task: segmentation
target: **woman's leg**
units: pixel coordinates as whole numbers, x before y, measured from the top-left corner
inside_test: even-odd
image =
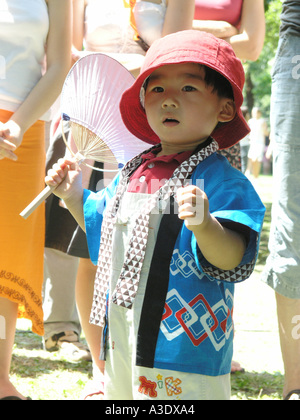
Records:
[[[18,304],[11,301],[5,298],[0,297],[0,314],[2,318],[5,322],[5,338],[0,339],[0,399],[5,397],[12,396],[16,396],[20,398],[25,399],[16,389],[10,381],[9,376],[10,371],[13,348],[15,337],[16,326],[18,311]]]
[[[259,177],[261,169],[261,162],[260,162],[257,160],[252,163],[252,174],[256,180]]]
[[[300,389],[300,337],[297,325],[300,313],[300,300],[287,298],[277,293],[276,292],[277,310],[281,348],[285,371],[285,383],[283,393],[284,398],[291,391]]]

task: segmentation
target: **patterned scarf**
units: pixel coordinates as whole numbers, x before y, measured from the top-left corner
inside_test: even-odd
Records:
[[[179,187],[183,187],[198,164],[217,151],[219,147],[217,141],[213,140],[210,144],[195,153],[175,170],[172,176],[156,193],[149,195],[149,198],[135,222],[125,259],[116,287],[112,294],[112,303],[131,309],[137,292],[142,268],[144,260],[148,236],[150,215],[160,200],[168,200],[171,195],[175,196]],[[118,186],[115,198],[111,200],[104,214],[101,231],[101,239],[97,271],[95,281],[94,297],[90,319],[90,323],[104,327],[106,308],[106,299],[111,275],[112,247],[112,237],[113,229],[122,197],[126,190],[130,179],[130,176],[142,162],[142,155],[143,155],[161,146],[158,144],[129,161],[122,170],[120,182]]]

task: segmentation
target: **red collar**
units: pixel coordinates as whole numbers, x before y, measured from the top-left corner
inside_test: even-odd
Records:
[[[156,156],[159,151],[155,150],[155,152],[151,151],[141,156],[142,160],[141,164],[131,176],[127,191],[135,193],[144,193],[153,194],[170,178],[177,167],[190,157],[192,153],[191,151],[177,153],[172,155]]]

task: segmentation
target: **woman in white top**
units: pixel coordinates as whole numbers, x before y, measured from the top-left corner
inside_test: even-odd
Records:
[[[0,339],[0,399],[25,399],[10,382],[9,374],[17,317],[24,317],[32,321],[32,328],[35,333],[43,335],[42,291],[43,275],[44,225],[44,210],[43,206],[25,222],[18,214],[29,203],[44,186],[45,150],[44,138],[46,114],[60,93],[62,85],[71,63],[71,0],[0,0],[0,62],[3,66],[0,70],[0,193],[1,197],[0,214],[0,314],[5,320],[6,339]],[[27,175],[30,181],[26,182]]]
[[[174,32],[191,28],[194,14],[195,0],[152,0],[102,0],[73,0],[74,8],[74,32],[73,43],[74,47],[73,56],[75,60],[87,52],[102,52],[114,57],[129,69],[137,77],[142,62],[141,55],[145,55],[145,51],[156,39]],[[137,36],[129,25],[130,20],[132,24],[133,17],[136,31],[141,35]],[[86,52],[82,52],[82,46],[85,47]]]

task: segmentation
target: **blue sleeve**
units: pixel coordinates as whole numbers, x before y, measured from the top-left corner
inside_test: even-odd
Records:
[[[265,212],[265,208],[254,188],[250,182],[243,174],[226,165],[220,168],[219,177],[214,176],[215,181],[208,184],[204,189],[209,199],[210,213],[221,222],[232,222],[246,226],[249,230],[250,234],[248,240],[247,248],[240,264],[236,269],[228,271],[224,271],[212,266],[205,259],[199,249],[195,236],[192,235],[191,243],[193,252],[199,269],[215,280],[222,280],[232,282],[236,282],[246,280],[252,273],[257,259],[259,248],[259,243]]]
[[[96,193],[88,190],[84,190],[83,201],[83,205],[84,215],[86,234],[90,258],[94,265],[97,265],[98,258],[100,245],[101,233],[101,229],[103,217],[104,212],[108,203],[112,198],[115,194],[116,188],[118,184],[119,180],[119,173],[116,177],[108,187]]]

